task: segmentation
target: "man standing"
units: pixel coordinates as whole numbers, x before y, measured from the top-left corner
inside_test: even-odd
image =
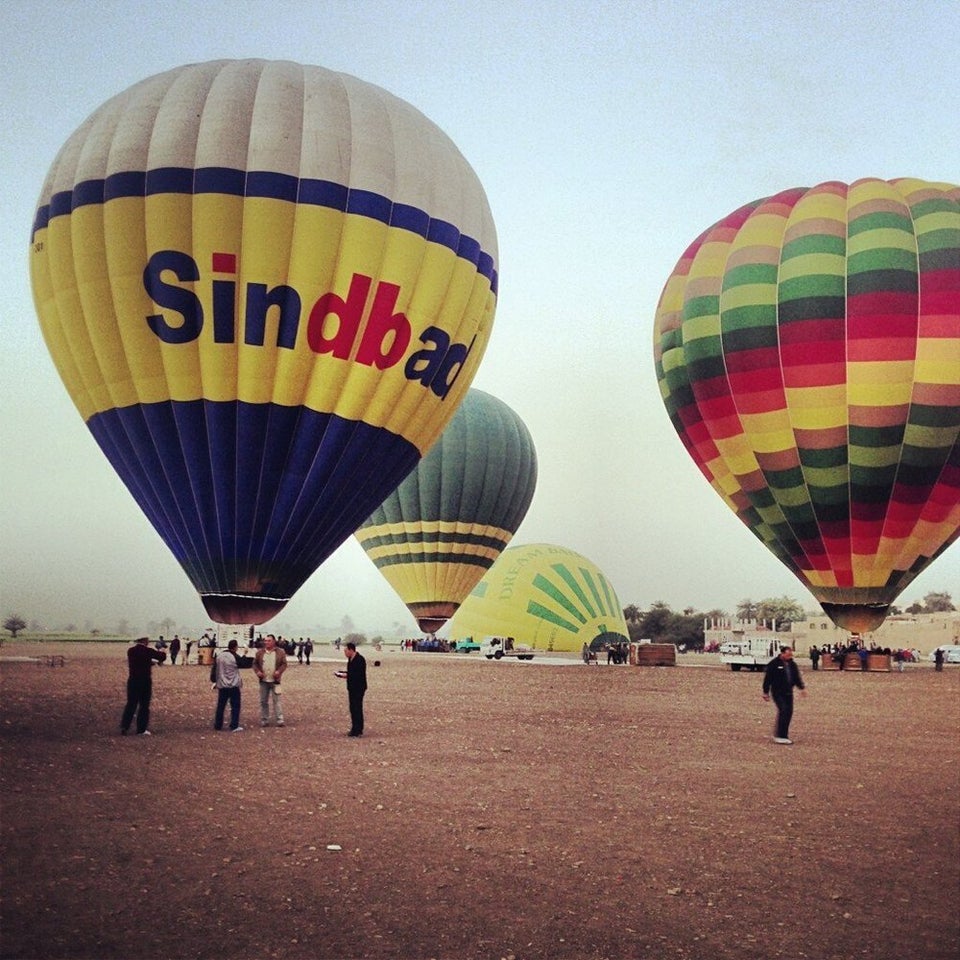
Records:
[[[346,682],[351,720],[351,728],[348,735],[352,737],[362,737],[364,727],[363,700],[367,687],[365,658],[357,652],[356,645],[352,640],[345,644],[344,652],[348,661],[346,673]]]
[[[268,725],[270,713],[270,705],[271,699],[277,727],[284,727],[284,720],[280,694],[281,690],[280,681],[287,664],[286,654],[284,650],[278,647],[275,635],[269,633],[264,641],[264,646],[257,650],[254,661],[254,671],[259,680],[259,686],[261,717],[261,728]]]
[[[793,712],[793,687],[800,688],[802,696],[806,694],[799,669],[793,658],[792,647],[781,645],[779,654],[770,661],[766,668],[762,688],[763,699],[768,702],[772,697],[778,710],[774,740],[775,743],[788,745],[793,743],[789,738],[789,727]]]
[[[236,652],[238,644],[237,639],[230,639],[227,650],[217,655],[211,668],[210,678],[218,692],[214,723],[214,730],[222,730],[225,708],[229,701],[231,710],[230,727],[231,732],[243,732],[243,727],[239,725],[242,680]]]
[[[152,735],[148,728],[149,722],[150,703],[152,696],[152,675],[151,670],[154,660],[160,665],[167,658],[164,650],[151,650],[148,645],[149,637],[139,637],[127,651],[128,666],[127,701],[122,714],[120,729],[122,735],[126,736],[135,712],[137,717],[136,731],[138,735]]]

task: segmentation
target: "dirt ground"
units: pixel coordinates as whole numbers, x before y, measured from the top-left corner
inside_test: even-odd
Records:
[[[90,644],[53,648],[7,642],[0,655],[2,958],[231,958],[443,960],[658,958],[957,959],[960,940],[960,667],[911,666],[904,674],[805,673],[810,696],[797,701],[792,748],[770,743],[773,708],[760,700],[760,675],[728,672],[707,657],[683,657],[674,669],[592,666],[541,657],[529,663],[489,662],[470,655],[368,653],[367,733],[350,740],[345,690],[333,673],[343,662],[324,647],[311,667],[293,665],[284,681],[287,727],[259,729],[254,678],[245,673],[242,734],[212,731],[213,697],[205,668],[164,666],[155,671],[152,738],[117,735],[125,678],[125,647]],[[14,659],[63,652],[62,668]]]

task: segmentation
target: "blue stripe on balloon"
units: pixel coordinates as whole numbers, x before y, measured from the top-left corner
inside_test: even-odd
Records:
[[[193,176],[193,192],[197,194],[210,193],[217,193],[241,197],[245,195],[247,177],[245,171],[229,168],[205,167],[189,171]]]
[[[411,442],[384,429],[299,407],[199,400],[186,402],[172,401],[114,409],[94,415],[87,424],[105,455],[201,594],[236,594],[290,597],[418,463],[419,453]]]
[[[327,207],[343,212],[365,216],[408,231],[451,249],[458,257],[475,265],[479,273],[489,279],[493,292],[497,293],[498,279],[492,255],[482,252],[478,241],[461,233],[456,227],[448,222],[431,218],[427,212],[405,204],[395,203],[388,198],[374,192],[351,188],[329,181],[297,178],[289,175],[266,171],[246,172],[232,168],[204,167],[195,169],[166,167],[145,172],[133,171],[115,173],[106,178],[80,182],[70,191],[62,191],[53,195],[48,204],[39,206],[35,216],[33,234],[47,226],[52,218],[69,214],[78,207],[126,197],[140,197],[164,193],[223,194],[235,196],[260,197]]]
[[[88,202],[95,203],[123,197],[136,196],[144,196],[146,189],[146,175],[139,171],[114,174],[108,177],[103,183],[103,190],[102,199],[98,201],[92,198]],[[83,205],[75,194],[75,202],[77,206]]]
[[[189,169],[170,167],[149,169],[145,177],[145,194],[178,193],[188,194],[193,192],[194,176],[194,171]]]

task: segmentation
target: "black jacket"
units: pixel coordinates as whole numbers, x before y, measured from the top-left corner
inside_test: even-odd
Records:
[[[367,688],[366,673],[366,662],[364,657],[358,652],[347,661],[347,671],[346,684],[348,693],[356,694],[365,692]]]
[[[793,687],[804,688],[804,684],[802,680],[798,666],[794,660],[784,660],[778,655],[769,662],[766,668],[763,683],[763,695],[771,693],[775,696],[792,696]]]

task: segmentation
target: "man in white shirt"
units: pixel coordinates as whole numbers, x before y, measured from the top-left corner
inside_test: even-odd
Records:
[[[281,677],[287,666],[286,652],[277,646],[276,637],[270,633],[264,640],[264,646],[257,650],[254,661],[254,671],[259,680],[259,685],[261,716],[261,726],[267,726],[269,722],[271,699],[273,704],[273,711],[277,727],[284,727],[283,712],[281,702]]]

